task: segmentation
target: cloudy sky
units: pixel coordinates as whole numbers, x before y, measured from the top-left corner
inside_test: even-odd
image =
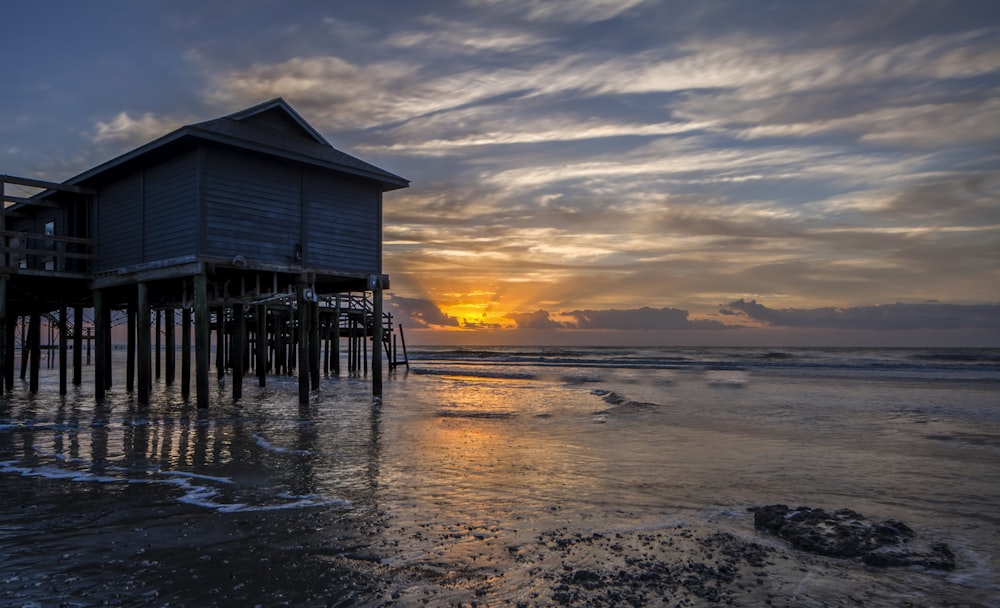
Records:
[[[1000,4],[993,0],[406,0],[351,2],[268,0],[96,0],[92,2],[25,0],[5,3],[0,42],[5,67],[0,107],[0,172],[61,181],[183,124],[208,120],[281,95],[336,147],[412,180],[412,187],[385,196],[385,269],[393,281],[389,305],[414,343],[1000,345]]]

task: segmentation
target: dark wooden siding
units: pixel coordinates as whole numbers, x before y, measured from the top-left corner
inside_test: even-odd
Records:
[[[234,151],[210,149],[206,153],[205,176],[205,236],[204,251],[205,255],[230,258],[240,254],[249,261],[286,264],[292,263],[296,244],[301,243],[301,169],[289,164]]]
[[[144,175],[144,225],[143,262],[150,262],[197,254],[198,240],[197,206],[198,198],[198,170],[196,153],[191,152],[147,169]]]
[[[305,257],[309,265],[347,272],[376,273],[381,272],[381,190],[376,184],[353,179],[310,171],[305,174],[305,196],[307,215],[307,232]]]
[[[97,213],[97,229],[94,234],[99,241],[98,251],[99,257],[95,265],[96,272],[104,271],[141,262],[142,173],[134,173],[101,186],[99,197],[99,209]]]

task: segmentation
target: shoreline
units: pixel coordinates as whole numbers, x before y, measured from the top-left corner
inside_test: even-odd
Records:
[[[171,493],[143,485],[76,483],[5,475],[0,510],[4,518],[0,540],[0,601],[15,606],[186,606],[470,606],[474,605],[559,606],[667,605],[676,606],[898,606],[991,606],[991,594],[955,585],[946,572],[911,568],[873,568],[855,560],[824,557],[791,548],[781,540],[730,523],[700,522],[631,530],[596,531],[563,527],[532,534],[511,545],[511,530],[482,531],[470,526],[467,534],[443,534],[418,525],[394,525],[378,512],[365,519],[332,508],[311,507],[290,510],[225,513],[179,503]],[[463,552],[463,559],[448,559],[447,552]],[[415,547],[438,547],[441,551],[415,551]],[[406,540],[419,534],[423,542],[415,545]]]

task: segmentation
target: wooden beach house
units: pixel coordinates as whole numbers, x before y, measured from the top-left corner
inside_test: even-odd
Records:
[[[25,342],[32,373],[32,390],[36,390],[41,341],[37,333],[42,315],[59,327],[62,390],[66,384],[67,339],[73,339],[73,381],[78,383],[84,308],[93,310],[96,397],[101,398],[110,382],[111,311],[127,311],[129,389],[136,373],[139,401],[147,399],[151,381],[151,334],[155,339],[158,372],[161,335],[167,343],[167,381],[172,381],[174,334],[180,333],[182,358],[188,357],[193,322],[198,406],[207,405],[212,328],[216,333],[216,366],[232,371],[234,397],[238,398],[244,372],[254,367],[262,384],[267,370],[288,369],[288,359],[296,359],[301,399],[318,384],[321,345],[339,352],[339,338],[362,334],[372,340],[372,365],[376,394],[381,390],[381,348],[393,326],[384,322],[380,298],[389,281],[382,269],[382,194],[408,186],[409,181],[334,148],[285,101],[278,98],[215,120],[185,126],[59,184],[0,174],[0,182],[41,189],[30,198],[5,194],[0,223],[0,320],[4,326],[0,362],[7,391],[13,384],[16,319],[28,319]],[[189,361],[181,360],[182,383],[187,391]],[[181,315],[179,332],[174,328],[175,310]]]

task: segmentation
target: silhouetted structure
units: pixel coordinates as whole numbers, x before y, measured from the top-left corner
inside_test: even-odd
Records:
[[[341,337],[348,339],[349,368],[367,370],[366,339],[373,339],[373,392],[381,394],[381,347],[390,352],[392,321],[382,313],[382,292],[389,284],[382,270],[382,193],[408,186],[408,181],[334,148],[281,98],[211,121],[186,126],[59,184],[0,174],[0,182],[43,189],[31,197],[5,196],[0,221],[0,321],[4,326],[0,357],[3,384],[9,391],[13,381],[16,319],[27,318],[26,349],[32,391],[36,391],[41,348],[40,319],[45,316],[60,329],[60,390],[66,392],[68,338],[74,339],[73,382],[79,384],[85,307],[94,309],[95,393],[100,400],[110,384],[111,310],[128,311],[128,389],[132,390],[136,375],[139,401],[147,401],[152,380],[151,353],[156,353],[156,377],[160,377],[160,336],[166,339],[166,380],[173,383],[176,310],[180,311],[182,394],[190,393],[190,334],[194,324],[197,403],[207,406],[212,329],[216,332],[216,363],[219,375],[232,371],[234,399],[240,397],[244,372],[254,368],[262,386],[268,371],[286,374],[297,367],[301,402],[318,384],[325,343],[325,372],[339,373]],[[68,321],[68,308],[74,309],[74,323]],[[154,323],[156,350],[150,343]]]

